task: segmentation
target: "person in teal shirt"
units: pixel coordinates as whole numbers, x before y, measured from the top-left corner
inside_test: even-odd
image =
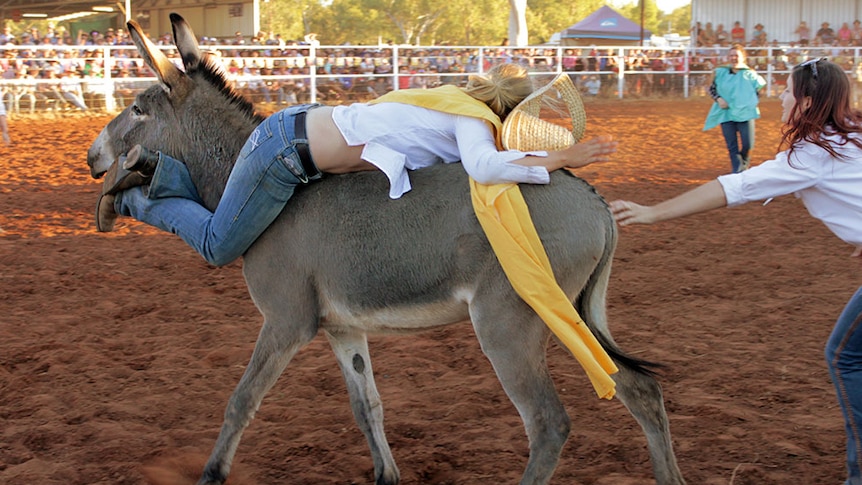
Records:
[[[735,44],[728,52],[729,65],[717,67],[714,72],[714,77],[710,89],[710,95],[715,101],[707,116],[703,130],[706,131],[720,125],[730,157],[732,172],[737,173],[748,169],[750,165],[750,152],[754,145],[755,133],[755,120],[761,116],[758,105],[760,92],[766,85],[766,80],[746,64],[746,53],[741,45]]]

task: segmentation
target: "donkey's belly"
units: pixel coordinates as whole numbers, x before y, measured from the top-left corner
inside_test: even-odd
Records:
[[[454,290],[449,298],[430,301],[391,305],[381,308],[359,308],[343,300],[324,297],[322,303],[321,328],[331,331],[342,329],[354,329],[372,333],[394,333],[415,331],[455,323],[469,318],[468,303],[472,296],[467,290]]]

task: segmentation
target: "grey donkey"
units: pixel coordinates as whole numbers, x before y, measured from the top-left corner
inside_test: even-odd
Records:
[[[221,484],[226,480],[240,439],[266,394],[294,356],[321,331],[328,338],[346,382],[353,413],[370,446],[377,484],[397,484],[401,478],[384,433],[381,399],[376,388],[367,341],[370,333],[408,333],[469,320],[503,387],[522,418],[529,440],[529,454],[521,484],[549,484],[570,431],[570,420],[552,382],[546,362],[546,350],[551,334],[546,326],[512,289],[476,218],[471,205],[467,175],[459,164],[442,164],[412,173],[413,190],[398,201],[388,199],[387,179],[380,171],[333,176],[299,190],[280,216],[244,255],[243,272],[251,295],[264,320],[249,365],[228,402],[221,430],[199,484]],[[185,161],[204,202],[212,210],[217,204],[234,161],[246,138],[262,120],[251,104],[235,93],[220,68],[200,49],[188,24],[177,14],[170,16],[184,71],[176,67],[145,35],[134,20],[127,24],[138,51],[160,81],[142,93],[104,128],[89,150],[88,162],[92,176],[99,179],[116,158],[138,143]],[[521,187],[559,284],[620,369],[614,376],[618,397],[644,429],[657,483],[663,485],[684,484],[674,453],[661,390],[649,363],[625,355],[612,340],[606,321],[606,293],[618,233],[605,202],[587,182],[559,170],[548,185]]]

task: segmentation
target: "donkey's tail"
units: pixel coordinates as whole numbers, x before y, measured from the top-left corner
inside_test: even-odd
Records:
[[[616,224],[608,209],[607,213],[606,236],[605,247],[601,258],[575,303],[575,307],[604,349],[614,361],[637,372],[648,375],[656,375],[658,370],[663,367],[661,364],[634,357],[621,350],[612,338],[608,325],[607,312],[607,297],[613,257],[616,248],[618,236]]]

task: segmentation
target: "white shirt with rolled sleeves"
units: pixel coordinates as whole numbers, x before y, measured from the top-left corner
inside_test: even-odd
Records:
[[[803,142],[794,152],[791,166],[786,151],[778,154],[775,159],[767,161],[744,172],[719,176],[718,181],[722,185],[729,207],[741,205],[747,202],[767,199],[792,193],[801,200],[811,215],[820,220],[838,237],[849,244],[862,246],[862,150],[850,143],[842,147],[833,143],[839,153],[846,154],[848,158],[836,159],[825,150],[811,143]]]
[[[529,155],[547,157],[547,152],[498,151],[491,129],[486,122],[477,118],[455,115],[407,104],[389,102],[370,105],[361,103],[335,107],[331,117],[349,145],[353,146],[364,145],[362,158],[382,170],[390,180],[390,198],[397,199],[410,190],[409,171],[441,163],[461,162],[465,170],[473,179],[482,184],[515,183],[548,184],[550,177],[546,168],[519,165],[511,162]]]

